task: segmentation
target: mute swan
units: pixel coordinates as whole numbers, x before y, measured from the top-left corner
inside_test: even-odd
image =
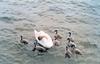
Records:
[[[37,41],[37,43],[38,43],[45,48],[51,48],[53,45],[52,39],[51,38],[48,34],[43,31],[39,31],[39,32],[35,30],[34,31],[35,37]]]

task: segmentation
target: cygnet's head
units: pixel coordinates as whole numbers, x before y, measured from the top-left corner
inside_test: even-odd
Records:
[[[70,38],[71,35],[71,32],[68,32]]]
[[[66,46],[66,50],[68,50],[68,46]]]
[[[54,30],[54,31],[57,35],[58,31],[58,30]]]
[[[71,48],[75,49],[76,48],[75,45],[71,45]]]

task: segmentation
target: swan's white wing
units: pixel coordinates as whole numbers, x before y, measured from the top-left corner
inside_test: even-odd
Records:
[[[40,44],[47,48],[51,48],[53,46],[53,42],[45,38],[44,38],[40,41],[38,41]]]

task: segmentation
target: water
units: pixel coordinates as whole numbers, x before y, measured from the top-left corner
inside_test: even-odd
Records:
[[[99,62],[100,56],[100,33],[100,0],[15,0],[0,0],[0,64],[100,64],[100,60]],[[53,48],[54,49],[49,50],[49,52],[44,54],[45,55],[39,56],[36,54],[39,52],[33,52],[29,50],[26,49],[23,45],[19,45],[18,43],[20,38],[20,35],[23,35],[25,39],[29,40],[31,43],[34,38],[33,35],[33,31],[34,29],[43,30],[49,34],[50,34],[51,37],[53,37],[53,31],[56,29],[58,29],[60,34],[63,36],[62,43],[61,41],[61,46]],[[73,37],[75,40],[78,46],[78,48],[82,50],[83,54],[82,56],[74,56],[70,59],[65,59],[64,56],[64,52],[67,34],[68,31],[70,31],[73,33]]]

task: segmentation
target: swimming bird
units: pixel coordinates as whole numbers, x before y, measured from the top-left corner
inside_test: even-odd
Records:
[[[35,30],[34,31],[35,35],[35,39],[36,39],[38,45],[45,48],[46,50],[52,47],[53,46],[53,42],[51,38],[48,34],[43,31],[39,31],[39,32]]]
[[[67,37],[68,43],[68,47],[75,46],[76,48],[76,45],[74,41],[71,36],[71,32],[67,32],[69,33],[68,39]]]
[[[69,36],[68,34],[68,39],[67,37],[68,42],[67,46],[70,48],[71,52],[79,55],[82,55],[81,51],[77,48],[75,43],[71,36],[71,32],[68,32]]]
[[[59,46],[60,45],[60,41],[62,38],[62,36],[58,34],[58,30],[54,30],[55,33],[53,43],[54,41],[54,45]]]
[[[71,38],[73,37],[71,35],[73,34],[70,32],[68,32],[68,36],[67,40],[71,41],[75,41]]]
[[[72,54],[67,45],[66,47],[65,58],[71,58],[71,54]]]
[[[29,43],[25,40],[23,40],[23,36],[19,36],[21,37],[20,42],[20,43],[27,44]]]
[[[61,35],[58,34],[58,30],[54,30],[55,33],[54,38],[56,40],[62,39]]]
[[[77,48],[74,46],[70,47],[72,48],[72,52],[79,55],[82,55],[81,51]]]
[[[75,49],[75,54],[82,55],[81,51],[79,49]]]

